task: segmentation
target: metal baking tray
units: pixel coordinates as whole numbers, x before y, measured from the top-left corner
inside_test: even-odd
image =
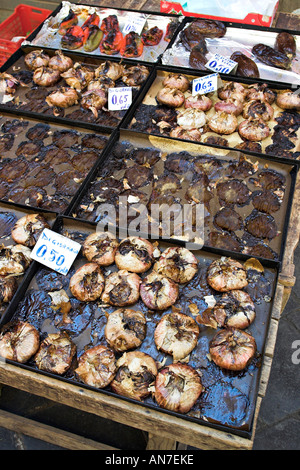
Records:
[[[103,153],[103,158],[93,170],[71,204],[66,214],[84,220],[101,223],[108,226],[136,227],[145,235],[150,234],[200,244],[204,242],[205,249],[212,246],[221,253],[223,249],[233,252],[241,252],[261,258],[281,260],[283,256],[285,241],[298,167],[273,160],[266,160],[259,154],[254,155],[244,152],[201,145],[185,141],[155,136],[131,131],[121,130],[110,142]],[[264,221],[277,226],[277,235],[268,239],[245,229],[245,223],[254,215],[262,214],[261,206],[253,205],[253,198],[262,188],[259,178],[267,171],[278,175],[279,179],[267,185],[269,189],[273,186],[281,201],[279,210],[262,209],[270,213],[263,216]],[[230,197],[224,202],[217,183],[228,182],[230,191],[230,182],[238,180],[239,191],[249,190],[249,198],[231,203]],[[169,226],[167,221],[155,219],[151,210],[151,204],[175,206],[174,224]],[[240,229],[226,226],[227,222],[216,225],[216,216],[225,205],[233,210],[234,217],[239,216],[241,221]],[[194,217],[204,217],[203,231],[200,222],[195,231],[189,231],[186,207],[195,211],[197,206],[204,210]],[[161,181],[172,186],[170,190],[158,189]],[[137,222],[148,218],[152,222],[142,228]],[[236,166],[245,158],[247,167],[239,173],[242,167]],[[111,209],[106,213],[108,203]],[[184,227],[182,231],[182,220]]]
[[[47,221],[50,227],[50,228],[54,225],[57,215],[56,213],[46,210],[42,210],[38,208],[34,209],[29,208],[21,204],[15,204],[8,202],[4,202],[0,201],[0,246],[6,246],[17,245],[11,236],[11,231],[18,220],[27,215],[34,214],[38,214],[44,217]],[[22,293],[22,284],[26,279],[30,277],[33,261],[25,271],[24,274],[15,276],[18,284],[18,287],[12,299],[9,303],[1,303],[0,308],[0,317],[4,316],[7,309],[11,302],[15,299],[20,299],[20,293]]]
[[[259,70],[260,80],[265,80],[285,83],[294,85],[295,90],[300,84],[300,36],[299,31],[284,30],[277,28],[265,28],[265,27],[222,21],[226,28],[226,35],[220,38],[206,38],[205,40],[208,51],[206,55],[207,61],[215,54],[220,54],[225,57],[230,58],[233,52],[240,51],[255,62]],[[281,31],[286,31],[294,36],[296,42],[297,50],[296,55],[292,62],[291,70],[285,70],[269,66],[259,61],[252,53],[252,47],[259,43],[274,47],[276,37]],[[198,18],[185,18],[185,19],[173,42],[163,54],[161,60],[162,64],[171,66],[188,68],[193,70],[189,63],[190,52],[183,45],[181,41],[181,32]],[[228,75],[237,75],[233,72]],[[207,73],[211,73],[208,69]]]
[[[1,113],[0,118],[0,140],[2,160],[0,166],[0,200],[9,201],[44,210],[50,210],[62,214],[67,210],[68,206],[93,167],[101,157],[102,151],[112,134],[104,132],[95,133],[91,130],[47,122],[41,119],[37,120],[25,117],[17,117],[13,114]]]
[[[0,69],[1,72],[5,72],[12,75],[23,82],[25,86],[19,85],[14,95],[11,95],[13,99],[7,100],[7,95],[1,96],[0,101],[0,110],[35,118],[54,121],[58,123],[69,125],[74,125],[101,132],[110,132],[120,124],[128,110],[120,110],[110,111],[106,109],[99,109],[97,118],[90,109],[85,109],[80,105],[81,93],[78,104],[65,108],[58,107],[54,106],[50,107],[45,100],[48,95],[62,86],[67,86],[65,81],[62,77],[54,86],[39,86],[34,83],[32,79],[32,72],[28,70],[23,60],[28,52],[39,49],[27,46],[19,48]],[[75,53],[70,51],[64,54],[72,59],[74,64],[77,62],[95,69],[105,62],[105,59],[97,58]],[[133,106],[138,95],[142,90],[145,83],[138,87],[132,87],[132,102],[131,106]],[[126,67],[139,65],[122,59],[122,64]],[[115,83],[116,87],[122,87],[127,86],[119,78]],[[51,58],[55,53],[55,50],[43,49]],[[107,60],[120,63],[120,59],[109,57]],[[150,75],[152,68],[148,63],[146,66]]]
[[[279,265],[273,261],[264,261],[262,274],[251,268],[248,272],[248,291],[255,303],[256,318],[247,331],[254,336],[257,344],[257,354],[248,367],[240,372],[225,371],[216,366],[209,358],[208,353],[209,342],[217,330],[199,324],[200,333],[197,345],[188,358],[188,363],[200,373],[204,390],[191,410],[185,415],[169,411],[158,406],[151,396],[138,404],[205,425],[248,438],[250,439],[261,368],[271,315]],[[38,328],[43,339],[48,333],[63,330],[67,332],[77,347],[77,358],[88,348],[98,344],[106,345],[104,330],[106,322],[106,315],[113,311],[113,307],[106,307],[99,301],[85,303],[73,298],[68,287],[70,277],[76,269],[86,262],[80,251],[67,277],[50,270],[51,278],[44,276],[50,271],[38,263],[34,264],[35,271],[30,280],[23,285],[22,298],[12,303],[1,321],[1,327],[14,320],[26,320]],[[206,310],[209,299],[218,298],[220,294],[208,287],[206,280],[206,269],[210,263],[221,256],[212,251],[198,250],[193,252],[198,260],[198,271],[191,282],[181,286],[179,301],[172,307],[195,318]],[[157,350],[153,340],[154,329],[162,314],[149,311],[140,299],[132,308],[142,310],[147,320],[147,334],[139,349],[153,357],[160,366],[171,363],[171,357]],[[82,244],[87,236],[96,230],[96,224],[81,221],[67,217],[58,216],[53,230],[71,238]],[[108,386],[103,389],[97,389],[80,382],[74,373],[75,362],[63,376],[40,371],[32,359],[25,364],[21,364],[8,360],[9,363],[61,380],[77,384],[81,387],[91,388],[105,394],[117,396]],[[72,305],[67,320],[60,311],[51,309],[50,298],[45,288],[55,290],[62,287],[69,297]],[[155,241],[161,251],[170,246],[183,246],[183,243],[164,240]],[[233,257],[243,263],[250,258],[237,254]],[[114,265],[103,269],[104,276],[115,269]],[[118,395],[120,398],[134,403],[135,400]],[[163,313],[171,312],[171,307]],[[224,251],[222,256],[230,255]]]
[[[163,35],[158,45],[154,46],[144,46],[142,54],[137,57],[131,57],[130,60],[146,63],[155,63],[159,61],[165,49],[169,46],[169,42],[164,39],[169,23],[175,23],[175,27],[171,42],[175,39],[177,30],[178,30],[183,19],[181,16],[156,12],[152,14],[150,11],[127,9],[120,8],[116,9],[104,6],[93,6],[81,4],[79,5],[64,0],[52,13],[23,43],[44,48],[52,48],[61,49],[66,52],[68,49],[62,47],[61,40],[62,36],[57,31],[62,20],[69,14],[70,10],[74,11],[78,16],[78,25],[81,26],[90,14],[97,13],[100,18],[100,26],[103,19],[110,15],[117,15],[120,30],[125,37],[127,25],[140,21],[145,23],[143,31],[156,26],[163,31]],[[100,56],[110,58],[111,56],[101,53],[98,46],[96,50],[89,52],[85,52],[82,46],[76,50],[86,55],[88,54],[93,56],[100,57]],[[121,53],[116,53],[115,57],[122,58]]]
[[[177,126],[177,113],[184,110],[184,106],[172,108],[159,104],[156,100],[157,93],[163,87],[162,82],[168,74],[181,74],[187,77],[191,84],[193,79],[207,75],[204,71],[190,74],[183,68],[157,66],[149,79],[145,89],[138,99],[134,108],[128,114],[120,127],[162,136],[169,136],[171,130]],[[294,110],[283,110],[273,103],[274,114],[272,119],[266,122],[271,132],[266,139],[254,143],[256,148],[254,152],[258,152],[267,157],[283,162],[300,164],[300,113]],[[244,139],[240,137],[238,130],[229,135],[220,135],[210,130],[207,125],[203,125],[199,143],[204,143],[208,137],[221,138],[223,142],[212,144],[225,148],[233,148],[243,143]],[[221,80],[221,87],[227,82],[237,82],[247,87],[257,83],[249,79],[223,76]],[[214,105],[219,99],[216,91],[206,94],[213,101],[213,106],[206,112],[207,120],[215,114]],[[264,81],[268,88],[275,91],[286,89],[286,85],[273,82]],[[240,114],[237,118],[239,125],[245,118]],[[169,125],[158,126],[159,121],[172,123]],[[191,88],[184,93],[185,97],[192,94]],[[247,149],[252,152],[253,142]],[[193,136],[188,138],[192,140]],[[159,113],[155,114],[158,109]]]

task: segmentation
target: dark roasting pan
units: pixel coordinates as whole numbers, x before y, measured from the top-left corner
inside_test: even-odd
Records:
[[[276,261],[264,260],[263,265],[263,274],[259,276],[259,280],[249,287],[253,299],[255,297],[256,318],[248,330],[256,338],[258,354],[244,371],[237,373],[219,369],[207,356],[209,342],[216,330],[200,325],[199,342],[189,358],[189,364],[200,372],[205,390],[189,413],[181,416],[188,420],[245,437],[250,439],[260,374],[260,368],[264,355],[264,349],[270,321],[279,265]],[[41,333],[41,337],[60,328],[65,328],[69,333],[76,344],[78,357],[88,347],[97,344],[107,344],[104,336],[105,312],[110,313],[114,308],[104,308],[100,302],[90,302],[81,311],[77,302],[77,311],[73,310],[71,323],[60,324],[62,317],[59,311],[54,311],[49,315],[49,305],[43,310],[45,299],[45,292],[35,298],[29,311],[26,305],[26,299],[33,289],[43,290],[44,275],[48,270],[35,261],[31,279],[22,285],[22,293],[12,302],[1,321],[1,326],[18,319],[26,319],[37,327]],[[182,287],[181,294],[175,307],[184,313],[191,315],[191,304],[195,305],[200,315],[207,307],[203,296],[214,294],[217,298],[219,293],[208,291],[205,274],[207,266],[222,255],[212,251],[198,250],[193,252],[199,261],[199,270],[194,280]],[[147,310],[141,300],[132,307],[142,309],[147,319],[147,335],[139,349],[149,354],[158,362],[170,363],[171,357],[157,351],[153,341],[153,333],[155,325],[162,315]],[[73,218],[59,216],[53,229],[82,243],[87,235],[96,231],[96,224],[80,221]],[[57,379],[77,384],[81,387],[87,387],[74,376],[73,367],[63,376],[39,371],[31,359],[27,364],[23,365],[12,361],[8,361],[26,369],[37,371]],[[70,295],[68,288],[68,279],[73,272],[86,261],[80,252],[67,276],[57,275],[56,280],[60,279],[64,284],[65,291]],[[161,409],[150,396],[143,402],[144,406],[177,416],[179,414]],[[158,246],[162,251],[170,246],[183,246],[182,242],[175,242],[171,240],[158,240]],[[241,254],[235,254],[234,258],[243,263],[250,258]],[[99,393],[114,394],[109,387],[99,390]],[[107,273],[115,269],[113,264],[102,272]],[[231,253],[223,251],[222,256],[230,256]],[[119,396],[123,400],[136,401]],[[251,272],[256,278],[257,271]],[[37,308],[40,314],[36,315]]]

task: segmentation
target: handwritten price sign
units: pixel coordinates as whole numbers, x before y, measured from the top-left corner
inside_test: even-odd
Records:
[[[132,88],[130,87],[120,87],[118,88],[109,88],[108,91],[108,107],[109,111],[121,110],[125,110],[129,108],[132,103]]]
[[[80,244],[70,239],[50,230],[46,228],[43,231],[31,253],[31,258],[60,273],[61,274],[66,275],[68,272],[81,248]]]
[[[227,74],[231,73],[237,66],[237,62],[234,61],[223,56],[219,54],[215,54],[205,65],[205,67],[215,72]]]
[[[213,74],[212,74],[201,77],[198,78],[193,80],[192,85],[192,95],[194,96],[198,94],[206,94],[215,91],[222,85],[222,81],[217,73]]]

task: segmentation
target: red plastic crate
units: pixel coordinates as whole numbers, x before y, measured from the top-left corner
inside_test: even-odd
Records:
[[[51,11],[22,4],[15,8],[14,13],[0,24],[0,66],[19,48],[25,37],[26,37],[32,32],[50,15]],[[18,41],[13,43],[12,38],[21,36],[23,38]]]

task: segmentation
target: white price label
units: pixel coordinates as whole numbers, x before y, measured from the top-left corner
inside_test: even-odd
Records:
[[[219,54],[215,54],[205,65],[205,67],[216,72],[227,74],[231,72],[236,68],[238,64],[234,61],[223,56]]]
[[[31,253],[31,258],[60,273],[61,274],[66,275],[73,263],[81,248],[80,244],[51,230],[45,228],[41,234]]]
[[[204,94],[212,92],[217,90],[221,85],[221,80],[218,74],[216,73],[197,78],[192,81],[192,95],[194,96],[200,94]]]
[[[146,20],[146,18],[142,16],[137,16],[139,17],[133,16],[132,16],[128,22],[125,25],[123,29],[123,34],[125,35],[132,31],[136,32],[139,36],[141,34],[145,24]]]
[[[108,110],[110,111],[121,110],[125,110],[129,108],[132,102],[132,87],[121,87],[117,88],[109,88],[108,91]]]

